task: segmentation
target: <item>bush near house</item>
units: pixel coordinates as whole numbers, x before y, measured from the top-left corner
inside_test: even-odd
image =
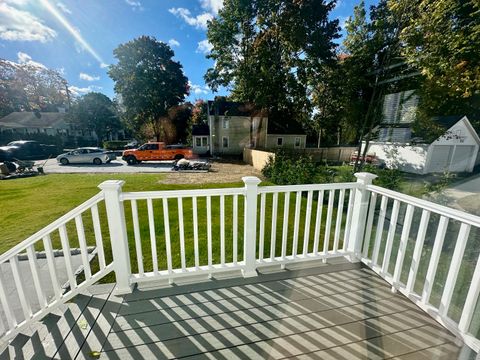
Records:
[[[124,150],[124,146],[128,144],[130,142],[127,140],[114,140],[110,141],[104,141],[103,144],[103,148],[109,150]]]
[[[262,174],[272,182],[279,185],[306,184],[311,183],[315,183],[317,179],[317,166],[314,162],[311,157],[304,156],[296,157],[286,155],[284,152],[278,152],[274,157],[270,157],[266,165],[262,170]]]
[[[320,183],[355,182],[356,180],[351,166],[319,166],[309,157],[305,156],[295,157],[284,152],[278,152],[275,157],[270,157],[268,162],[262,170],[262,174],[270,181],[279,185],[292,185],[297,184]],[[379,177],[374,180],[374,184],[380,186],[393,190],[399,190],[404,178],[403,173],[396,169],[383,169],[370,165],[365,165],[363,171],[369,172],[377,175]]]

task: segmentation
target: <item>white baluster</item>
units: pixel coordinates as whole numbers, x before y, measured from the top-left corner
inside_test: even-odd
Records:
[[[307,200],[306,210],[305,221],[304,235],[303,250],[303,256],[306,256],[308,252],[308,248],[310,235],[310,229],[311,217],[312,209],[313,193],[312,191],[308,191]]]

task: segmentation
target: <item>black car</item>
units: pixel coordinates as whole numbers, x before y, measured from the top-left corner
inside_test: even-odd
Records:
[[[40,144],[39,142],[31,140],[21,140],[15,141],[9,143],[5,146],[0,147],[0,161],[11,161],[16,159],[23,160],[38,160],[56,156],[59,152],[57,147],[54,145],[50,145]]]

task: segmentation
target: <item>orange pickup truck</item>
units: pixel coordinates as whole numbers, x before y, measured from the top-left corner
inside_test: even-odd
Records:
[[[136,164],[145,161],[174,160],[178,160],[184,158],[189,158],[193,157],[192,149],[181,145],[167,145],[162,142],[149,142],[142,145],[136,149],[131,149],[123,151],[122,159],[126,161],[128,165]]]

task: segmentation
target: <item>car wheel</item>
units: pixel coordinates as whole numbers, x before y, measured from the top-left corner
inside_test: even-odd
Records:
[[[102,160],[98,158],[95,158],[93,161],[94,164],[96,165],[100,165],[102,164]]]
[[[133,156],[128,156],[126,160],[127,164],[129,165],[133,165],[137,163],[137,161],[135,157]]]
[[[61,164],[63,165],[67,165],[69,164],[69,160],[65,158],[61,158],[60,161]]]
[[[185,157],[181,154],[176,154],[178,155],[175,155],[174,159],[177,160],[183,159]]]

